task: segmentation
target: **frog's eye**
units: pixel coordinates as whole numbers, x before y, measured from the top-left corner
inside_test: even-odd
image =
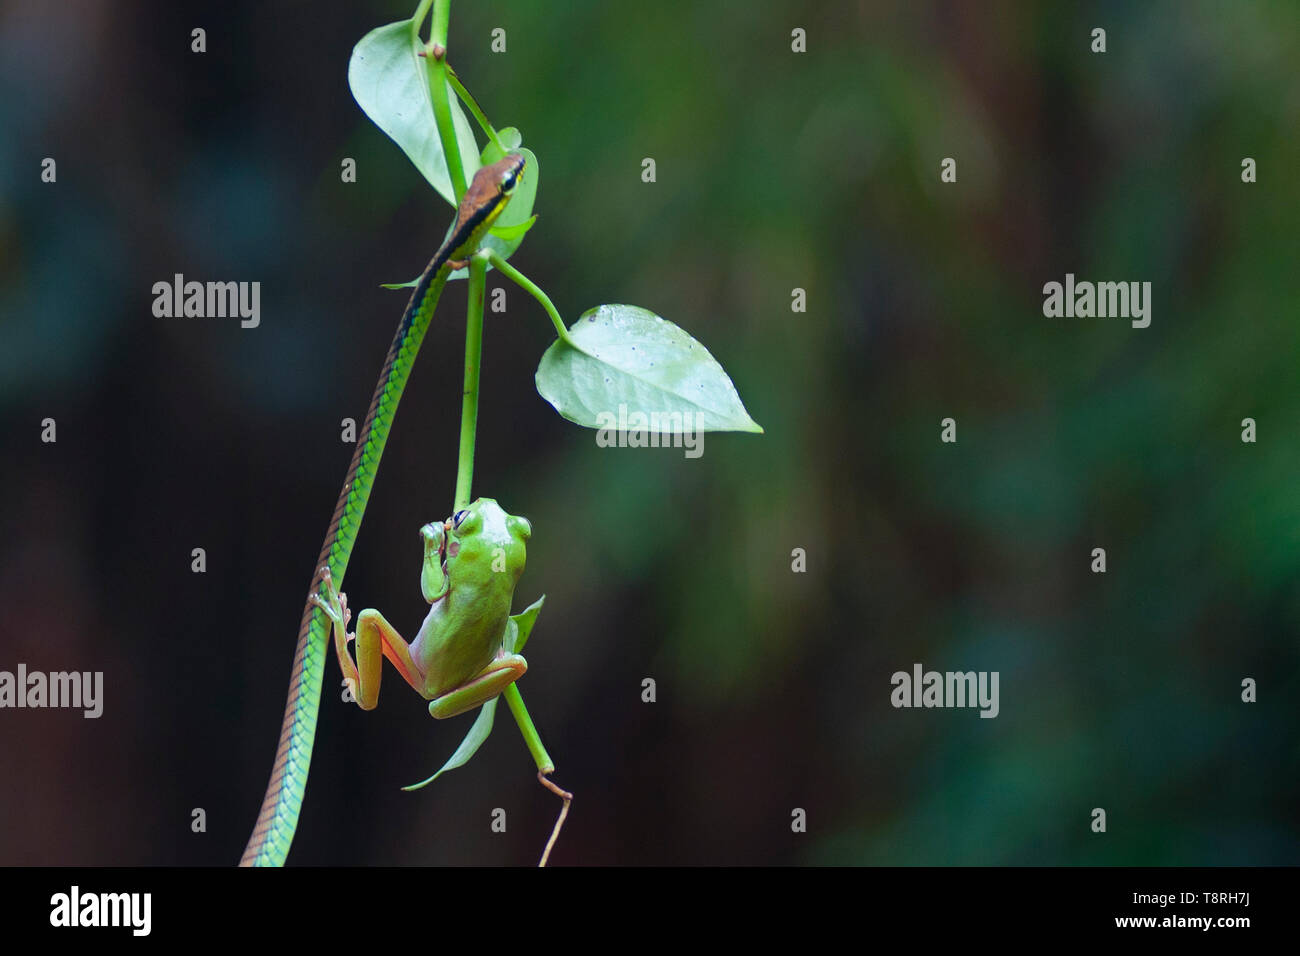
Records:
[[[476,534],[483,527],[483,519],[481,513],[476,508],[468,508],[455,513],[452,517],[452,533],[462,538]]]

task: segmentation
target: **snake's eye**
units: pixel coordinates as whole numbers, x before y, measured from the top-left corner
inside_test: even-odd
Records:
[[[515,188],[526,164],[522,156],[513,157],[516,161],[506,172],[503,177],[501,188],[503,192],[509,192]]]
[[[454,514],[452,519],[454,528],[459,528],[465,518],[469,513],[468,509],[463,509]]]

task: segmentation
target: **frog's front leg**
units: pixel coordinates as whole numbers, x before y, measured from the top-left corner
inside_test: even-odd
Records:
[[[457,688],[433,700],[429,706],[429,712],[434,718],[441,719],[464,713],[494,698],[522,676],[527,671],[527,661],[519,654],[506,654],[502,649],[496,658],[474,678]]]
[[[346,632],[351,615],[346,603],[346,595],[339,594],[334,587],[328,567],[322,567],[320,574],[326,598],[313,594],[312,601],[332,619],[335,647],[344,679],[361,709],[370,710],[376,708],[382,674],[382,658],[387,657],[411,687],[424,697],[424,681],[410,654],[407,643],[376,609],[365,609],[359,614],[355,635]],[[355,663],[346,644],[355,637],[356,657]]]

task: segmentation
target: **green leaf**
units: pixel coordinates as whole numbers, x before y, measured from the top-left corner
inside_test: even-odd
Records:
[[[545,599],[545,594],[519,614],[511,615],[509,619],[509,625],[513,625],[513,631],[508,625],[505,646],[508,653],[520,653],[527,642]]]
[[[436,773],[419,783],[401,788],[405,791],[417,790],[429,784],[446,771],[460,767],[469,761],[489,736],[493,726],[496,707],[500,699],[499,695],[484,704],[477,718],[460,745],[450,758]],[[544,595],[525,610],[509,617],[503,643],[507,653],[519,653],[526,643],[545,599]]]
[[[354,47],[348,71],[349,85],[358,104],[379,128],[395,141],[435,190],[454,207],[456,203],[444,152],[434,119],[425,59],[418,55],[423,48],[414,23],[409,19],[380,27],[365,35]],[[453,90],[448,87],[453,125],[467,179],[479,168],[478,149],[471,126]]]
[[[482,165],[488,165],[502,158],[507,151],[518,150],[522,142],[522,136],[519,130],[513,127],[507,127],[497,131],[497,138],[502,147],[497,146],[496,142],[489,141],[484,148],[481,157]]]
[[[399,283],[382,283],[380,284],[382,288],[393,290],[408,288],[413,288],[419,283],[419,277],[407,282]]]
[[[495,710],[500,699],[498,695],[483,705],[477,718],[459,747],[441,768],[431,776],[419,783],[401,788],[405,791],[413,791],[428,785],[446,771],[460,767],[470,760],[490,734],[493,726]]]
[[[643,413],[649,418],[648,430],[674,434],[689,431],[730,431],[763,432],[746,411],[729,376],[703,346],[676,325],[636,305],[601,305],[583,314],[568,330],[572,343],[557,339],[544,353],[535,376],[537,391],[565,418],[587,428],[634,429],[648,427],[628,418]]]
[[[537,216],[533,215],[522,223],[502,227],[498,225],[490,229],[490,234],[503,240],[508,241],[521,237],[537,222]]]

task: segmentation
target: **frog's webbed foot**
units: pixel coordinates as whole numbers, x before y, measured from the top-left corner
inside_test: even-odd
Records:
[[[323,566],[319,572],[321,591],[313,592],[309,595],[309,602],[320,608],[333,623],[334,643],[344,681],[353,700],[361,703],[362,699],[358,669],[347,646],[356,636],[347,631],[351,618],[351,612],[347,605],[346,595],[336,590],[328,566]]]
[[[333,584],[331,572],[326,565],[319,570],[320,588],[326,592],[323,598],[319,591],[309,593],[308,601],[322,609],[335,625],[342,627],[345,632],[351,620],[351,613],[348,607],[346,594],[338,592]],[[347,634],[347,640],[352,640],[353,635]]]

